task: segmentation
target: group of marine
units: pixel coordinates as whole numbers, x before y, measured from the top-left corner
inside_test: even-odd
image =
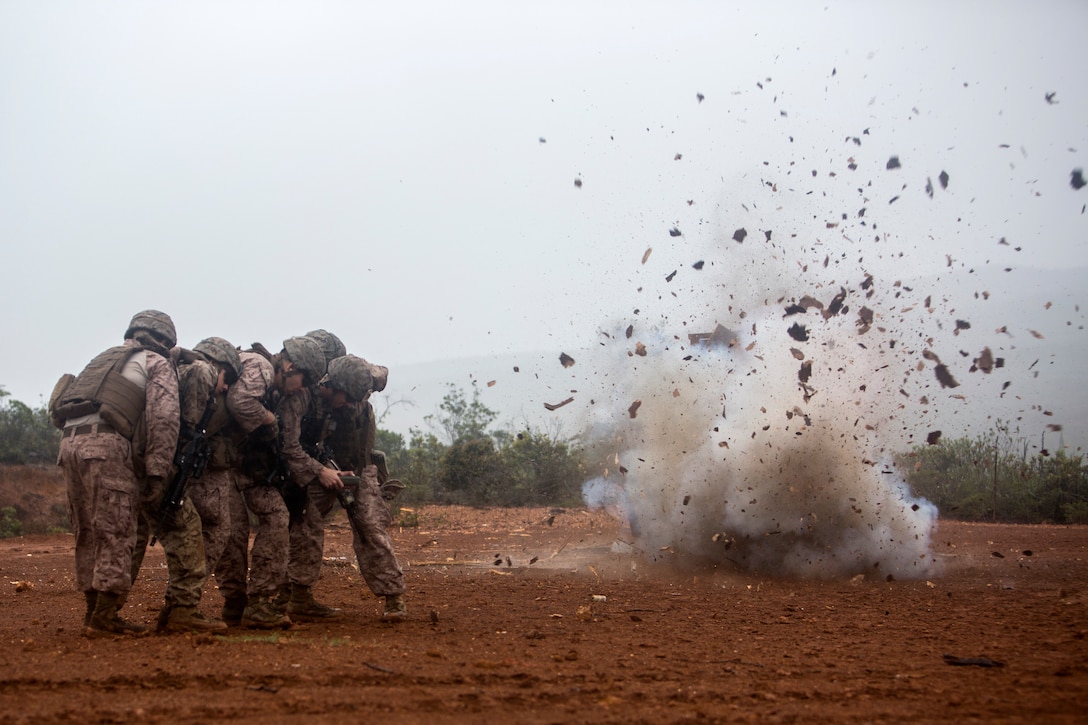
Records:
[[[342,617],[343,611],[316,601],[313,592],[323,561],[325,519],[338,503],[347,511],[360,572],[373,594],[384,599],[383,622],[406,620],[403,577],[388,532],[392,519],[388,503],[404,486],[388,476],[383,455],[374,449],[376,426],[370,394],[384,389],[389,370],[348,353],[338,337],[322,329],[286,339],[277,354],[256,343],[244,351],[220,337],[208,337],[189,349],[179,348],[173,320],[160,310],[145,310],[132,317],[122,343],[97,355],[78,376],[63,375],[50,398],[49,413],[62,434],[58,463],[64,470],[75,549],[76,584],[87,600],[82,630],[86,636],[140,636],[149,628],[120,617],[149,544],[162,543],[169,579],[156,626],[158,632],[216,632],[231,626],[265,629],[287,628],[295,621],[330,621]],[[205,616],[198,608],[208,577],[213,574],[223,599],[221,619]]]

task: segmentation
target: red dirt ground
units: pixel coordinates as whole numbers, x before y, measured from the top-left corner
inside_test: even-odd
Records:
[[[378,622],[379,602],[367,593],[351,561],[350,532],[342,521],[330,524],[318,599],[346,609],[342,622],[300,625],[274,635],[232,628],[223,636],[172,635],[120,640],[87,640],[80,635],[83,601],[72,585],[72,541],[69,535],[30,535],[0,541],[0,643],[6,652],[0,670],[0,722],[120,722],[289,721],[410,723],[517,722],[667,723],[692,720],[770,722],[1084,722],[1088,691],[1088,527],[1020,526],[941,522],[934,549],[944,572],[928,581],[784,581],[727,570],[685,575],[611,550],[624,529],[606,514],[585,511],[424,509],[414,512],[419,525],[395,530],[395,543],[407,576],[410,621],[396,626]],[[153,623],[165,583],[161,548],[152,551],[125,613],[134,620]],[[216,614],[221,601],[212,583],[203,603],[207,614]],[[1004,666],[949,664],[945,655]]]

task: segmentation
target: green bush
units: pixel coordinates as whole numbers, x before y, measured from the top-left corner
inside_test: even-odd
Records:
[[[498,415],[480,402],[479,391],[474,388],[472,399],[468,401],[461,390],[451,385],[437,413],[425,419],[439,435],[412,429],[407,447],[400,436],[379,430],[377,440],[386,453],[391,475],[404,481],[407,487],[397,500],[402,505],[434,503],[479,506],[567,506],[580,504],[585,467],[582,450],[569,441],[557,440],[529,427],[516,434],[503,430],[488,429]]]
[[[0,538],[8,538],[18,536],[22,534],[23,526],[22,522],[17,518],[17,510],[13,507],[10,506],[0,509]]]
[[[19,401],[9,399],[9,394],[0,386],[0,463],[17,465],[55,462],[59,448],[60,433],[52,424],[44,406],[34,409]]]
[[[1088,471],[1081,456],[1069,456],[1062,450],[1052,457],[1044,453],[1028,455],[1028,444],[1023,438],[1015,437],[1000,423],[992,434],[971,439],[965,438],[943,441],[936,445],[917,446],[909,453],[897,457],[897,462],[914,494],[934,503],[943,517],[969,521],[998,521],[1010,523],[1088,523]]]

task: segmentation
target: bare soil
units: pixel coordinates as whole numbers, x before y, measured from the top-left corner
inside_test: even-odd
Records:
[[[944,571],[926,581],[789,581],[755,576],[724,566],[716,571],[682,572],[664,551],[652,565],[623,545],[630,533],[607,514],[582,510],[426,508],[402,512],[394,540],[407,576],[410,620],[396,625],[379,623],[380,604],[367,590],[353,564],[349,530],[342,519],[330,523],[318,599],[346,610],[341,622],[299,625],[273,634],[231,628],[224,636],[164,635],[133,639],[86,639],[80,635],[83,601],[72,581],[72,538],[63,534],[37,534],[0,540],[0,722],[120,722],[289,721],[410,723],[515,722],[666,723],[691,720],[771,722],[1084,722],[1088,691],[1088,527],[1022,526],[941,522],[933,551]],[[133,620],[153,624],[166,583],[161,548],[154,548],[124,613]],[[214,616],[222,604],[212,582],[203,609]]]

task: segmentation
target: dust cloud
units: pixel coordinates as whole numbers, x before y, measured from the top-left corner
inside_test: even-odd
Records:
[[[891,456],[926,436],[927,396],[941,385],[924,353],[932,339],[885,326],[903,306],[901,285],[869,276],[863,269],[824,268],[820,260],[786,259],[782,249],[760,234],[761,243],[740,245],[732,237],[698,251],[701,261],[681,283],[647,278],[637,293],[645,307],[601,334],[602,344],[595,359],[585,361],[582,395],[593,398],[586,426],[598,474],[582,486],[589,507],[610,509],[630,525],[631,544],[652,560],[682,567],[726,567],[798,578],[875,577],[901,579],[925,577],[934,571],[929,542],[936,528],[937,510],[931,503],[912,497]]]

